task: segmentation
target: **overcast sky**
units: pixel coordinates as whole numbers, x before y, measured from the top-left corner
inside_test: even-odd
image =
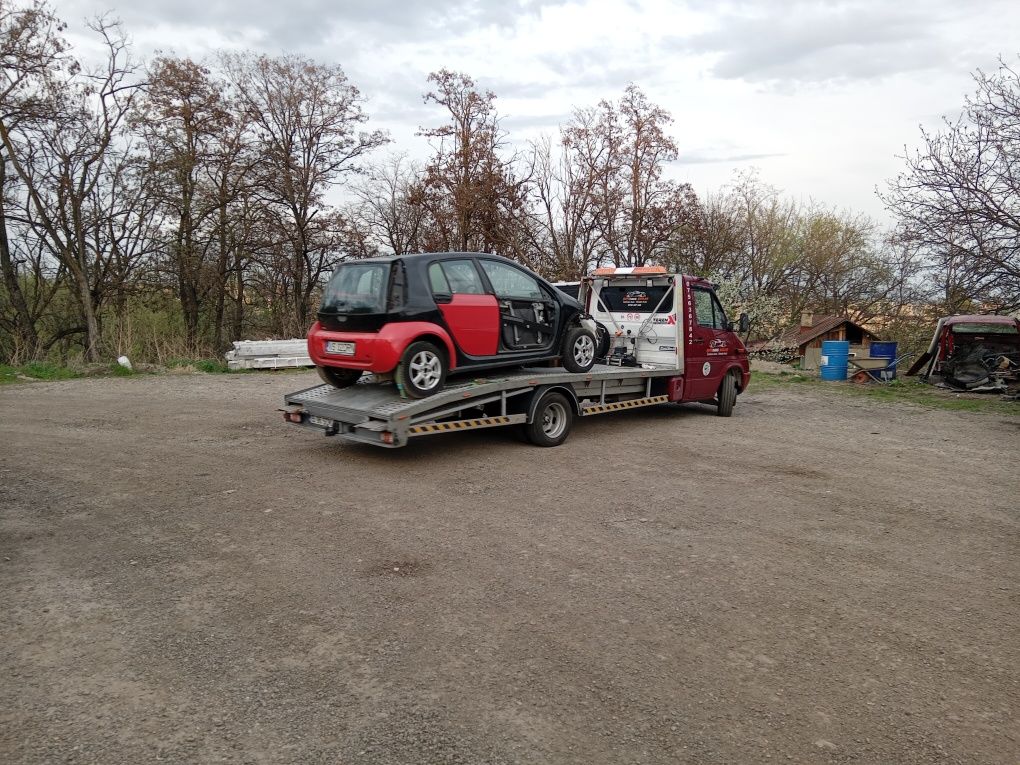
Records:
[[[1015,59],[1020,50],[1020,3],[1015,0],[754,0],[727,2],[708,0],[448,0],[441,2],[382,0],[54,0],[57,13],[68,22],[71,41],[84,50],[84,19],[106,11],[122,20],[140,58],[157,49],[201,59],[219,49],[254,49],[273,55],[288,51],[341,65],[366,97],[372,125],[389,130],[394,149],[422,157],[427,149],[415,130],[442,121],[439,110],[421,104],[428,73],[443,67],[466,73],[495,93],[503,124],[517,142],[555,131],[575,107],[617,98],[631,81],[672,114],[681,159],[669,170],[673,177],[690,182],[699,194],[720,189],[740,169],[757,167],[763,179],[795,197],[886,218],[873,189],[898,171],[903,147],[919,143],[919,125],[935,127],[942,115],[955,115],[972,86],[970,74],[975,68],[994,69],[998,55]]]

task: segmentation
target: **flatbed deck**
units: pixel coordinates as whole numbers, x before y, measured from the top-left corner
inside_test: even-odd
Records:
[[[392,383],[376,383],[370,378],[349,388],[340,389],[324,384],[286,394],[284,411],[289,421],[351,440],[392,447],[404,445],[410,437],[444,431],[527,423],[534,414],[524,402],[533,398],[536,391],[555,388],[569,391],[575,400],[578,415],[598,414],[619,409],[663,403],[670,399],[665,394],[653,395],[653,379],[679,376],[680,372],[675,367],[649,368],[596,365],[588,373],[572,373],[558,367],[516,369],[503,374],[492,374],[482,377],[463,377],[433,396],[421,399],[404,398]],[[479,416],[465,418],[465,411],[477,408]]]

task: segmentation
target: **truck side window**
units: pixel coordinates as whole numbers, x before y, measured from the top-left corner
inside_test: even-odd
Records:
[[[716,327],[714,315],[713,296],[709,291],[699,288],[693,288],[693,294],[694,298],[696,319],[698,324],[703,327],[714,328]]]
[[[714,308],[715,324],[715,329],[725,329],[727,325],[727,319],[724,311],[716,296],[713,293],[712,300]]]

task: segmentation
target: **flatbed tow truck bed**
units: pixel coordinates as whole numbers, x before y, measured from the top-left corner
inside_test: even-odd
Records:
[[[596,365],[588,373],[571,373],[561,368],[520,368],[505,374],[463,379],[424,399],[403,398],[392,383],[375,383],[370,379],[340,390],[325,384],[286,394],[283,411],[286,421],[348,440],[393,448],[403,446],[413,437],[444,432],[511,425],[532,426],[552,435],[556,443],[545,443],[540,432],[530,440],[545,446],[556,445],[566,439],[574,416],[587,416],[630,408],[660,404],[673,400],[669,392],[676,389],[668,383],[682,374],[675,367],[647,368]],[[566,399],[572,411],[565,412],[566,427],[556,419],[558,410],[550,420],[549,402]]]

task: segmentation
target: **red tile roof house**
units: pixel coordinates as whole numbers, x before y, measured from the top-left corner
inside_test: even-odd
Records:
[[[871,342],[879,339],[875,334],[844,316],[815,315],[811,312],[806,311],[802,314],[799,326],[788,328],[772,339],[751,344],[750,351],[777,351],[786,350],[799,356],[801,369],[817,369],[820,362],[821,343],[826,340],[848,340],[851,344],[851,352],[867,355]]]

